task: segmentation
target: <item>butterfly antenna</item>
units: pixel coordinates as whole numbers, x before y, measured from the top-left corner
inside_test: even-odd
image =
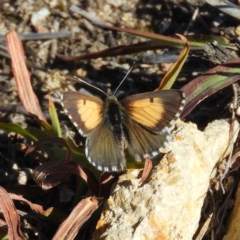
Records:
[[[114,95],[115,95],[117,91],[122,84],[128,76],[132,70],[135,64],[133,64],[130,68],[127,73],[118,86],[115,90],[113,94]]]
[[[74,78],[83,83],[89,86],[90,87],[91,87],[99,91],[105,95],[108,96],[104,91],[97,87],[91,84],[76,76],[74,76]]]

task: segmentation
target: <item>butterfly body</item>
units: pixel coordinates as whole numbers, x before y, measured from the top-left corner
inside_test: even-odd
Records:
[[[170,139],[170,128],[175,122],[183,108],[184,104],[184,97],[182,92],[177,90],[164,90],[138,94],[127,97],[120,101],[113,95],[108,95],[104,101],[97,97],[75,92],[67,92],[62,95],[62,104],[64,109],[81,134],[86,137],[86,141],[85,152],[88,159],[97,169],[104,171],[122,171],[126,168],[125,148],[138,161],[148,157],[154,157],[162,151],[166,144]]]
[[[104,110],[103,117],[107,118],[106,119],[106,120],[111,128],[115,133],[120,134],[122,133],[122,122],[123,114],[120,108],[120,106],[117,100],[113,95],[106,100],[103,108]]]

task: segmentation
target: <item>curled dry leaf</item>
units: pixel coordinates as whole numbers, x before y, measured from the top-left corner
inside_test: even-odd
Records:
[[[67,155],[65,156],[65,160],[68,161],[72,160],[72,153],[69,146],[66,142],[65,139],[61,138],[50,138],[50,137],[48,138],[39,140],[33,144],[33,145],[29,147],[27,151],[25,153],[26,155],[31,153],[37,149],[35,148],[37,148],[45,144],[50,143],[55,144],[59,144],[65,147],[66,147],[67,151]]]
[[[146,158],[145,161],[142,175],[141,180],[143,184],[147,178],[148,177],[150,173],[153,168],[153,164],[151,159],[150,158]]]
[[[6,190],[4,188],[0,187],[0,203],[1,209],[3,213],[5,219],[7,223],[8,229],[8,238],[10,239],[19,240],[23,240],[24,238],[21,232],[20,225],[20,221],[19,216],[17,212],[13,202]]]
[[[15,194],[9,193],[9,197],[10,196],[12,200],[16,200],[28,205],[29,205],[29,206],[32,210],[37,212],[41,214],[45,213],[44,212],[43,208],[42,206],[38,204],[34,204],[29,201],[26,199],[20,196]]]
[[[103,172],[100,177],[100,189],[99,196],[106,198],[110,197],[109,196],[112,185],[117,179],[118,177],[118,173],[104,172]]]
[[[39,185],[45,190],[53,187],[57,185],[61,182],[65,180],[70,174],[74,174],[77,175],[83,179],[88,185],[90,189],[93,193],[97,195],[98,194],[99,186],[98,182],[93,173],[86,168],[74,162],[67,161],[59,161],[57,162],[52,162],[46,163],[40,166],[35,169],[33,174],[33,178],[37,183]]]
[[[56,233],[52,239],[53,240],[74,239],[82,225],[90,218],[93,213],[98,207],[98,202],[97,198],[93,197],[89,197],[89,198],[84,199],[80,202],[77,205],[73,210],[69,216],[59,227]]]

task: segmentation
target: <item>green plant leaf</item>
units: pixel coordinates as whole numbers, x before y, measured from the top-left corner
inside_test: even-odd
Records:
[[[159,86],[158,90],[162,90],[169,89],[171,88],[183,66],[188,56],[188,55],[190,48],[186,38],[183,36],[179,34],[176,35],[179,36],[184,43],[185,41],[185,46],[181,52],[177,61],[174,63],[172,65],[160,83],[160,88]]]
[[[45,121],[41,120],[38,119],[39,124],[42,126],[43,130],[50,133],[54,131],[52,126]],[[52,137],[52,134],[48,134],[51,135]]]
[[[12,123],[0,123],[0,129],[1,129],[8,132],[13,132],[21,135],[27,138],[28,140],[36,142],[38,139],[28,131],[24,129],[20,126],[16,124]]]
[[[216,92],[234,83],[235,82],[240,80],[240,58],[231,61],[227,63],[222,64],[210,70],[204,74],[196,78],[184,86],[181,90],[185,92],[186,98],[186,103],[183,111],[182,112],[180,117],[183,118],[189,114],[196,106],[198,104],[206,98]]]
[[[65,213],[58,209],[53,207],[51,207],[49,208],[45,211],[44,212],[43,216],[44,214],[44,216],[49,218],[50,219],[60,221],[58,220],[64,219],[68,216]]]
[[[62,137],[62,135],[59,121],[56,109],[53,102],[49,96],[49,111],[52,124],[53,128],[56,133],[57,137]]]

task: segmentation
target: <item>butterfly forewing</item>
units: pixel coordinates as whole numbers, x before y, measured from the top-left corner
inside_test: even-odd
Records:
[[[181,91],[173,90],[163,90],[161,91],[157,91],[139,94],[133,95],[121,100],[121,103],[125,110],[126,114],[138,123],[155,133],[161,133],[161,131],[166,129],[165,127],[173,124],[177,117],[179,117],[180,113],[183,109],[184,101],[183,93]]]
[[[103,102],[100,98],[93,96],[75,92],[65,92],[62,96],[62,104],[64,109],[74,124],[78,129],[83,136],[87,136],[89,132],[91,132],[100,122],[102,118],[103,108]]]

